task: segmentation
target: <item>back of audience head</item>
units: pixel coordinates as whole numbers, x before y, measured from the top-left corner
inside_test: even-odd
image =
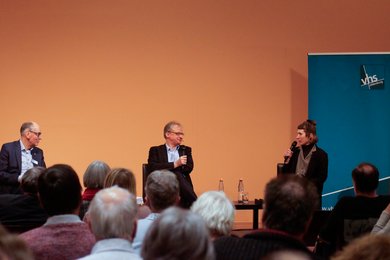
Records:
[[[107,188],[116,185],[127,190],[134,195],[136,195],[136,182],[134,174],[129,170],[125,168],[113,168],[115,169],[111,169],[111,170],[107,175],[104,182],[104,188]]]
[[[215,191],[209,191],[202,194],[193,204],[191,208],[192,211],[200,215],[204,220],[210,232],[211,238],[217,238],[217,237],[230,235],[234,222],[235,209],[232,203],[223,192]]]
[[[386,260],[390,259],[390,236],[384,234],[378,235],[369,234],[361,237],[357,238],[350,243],[340,251],[333,257],[330,259],[335,260],[355,260],[359,259],[370,260]]]
[[[103,187],[106,176],[111,169],[110,168],[105,162],[97,160],[96,160],[91,163],[90,163],[85,172],[83,176],[83,183],[86,188],[97,189],[102,189]]]
[[[78,214],[81,201],[81,194],[82,188],[77,174],[71,166],[63,164],[57,164],[48,168],[39,176],[38,183],[38,188],[39,198],[43,207],[50,216],[65,214]]]
[[[355,193],[364,193],[369,194],[375,192],[378,186],[379,182],[379,172],[378,170],[373,164],[364,162],[365,163],[360,163],[354,170],[353,168],[352,174],[353,184],[354,182]]]
[[[171,207],[164,211],[153,223],[150,227],[146,235],[143,245],[141,253],[142,258],[146,260],[158,259],[163,260],[173,259],[200,260],[214,259],[214,249],[206,226],[201,217],[193,212],[175,207]]]
[[[22,238],[15,234],[12,234],[8,233],[0,224],[0,259],[5,260],[30,260],[34,259],[32,251],[29,248]]]
[[[34,167],[26,171],[23,175],[21,181],[21,189],[22,189],[24,193],[33,194],[37,194],[38,192],[38,179],[39,177],[45,169],[46,168],[42,167],[38,166],[39,167]]]
[[[262,219],[263,224],[265,228],[283,231],[298,238],[302,238],[310,222],[315,209],[317,208],[318,200],[316,188],[312,183],[305,178],[295,175],[286,175],[275,178],[268,182],[265,189],[264,204],[264,209]]]
[[[171,172],[167,170],[158,170],[151,173],[146,180],[145,189],[146,196],[145,200],[146,204],[150,207],[153,212],[160,212],[165,209],[178,203],[180,199],[179,192],[179,184],[176,176]]]
[[[112,238],[123,238],[132,241],[134,235],[136,223],[137,207],[135,196],[125,189],[115,186],[100,190],[95,196],[91,203],[89,210],[89,222],[91,229],[97,240]]]

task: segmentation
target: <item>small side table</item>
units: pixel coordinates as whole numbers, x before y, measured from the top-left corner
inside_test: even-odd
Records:
[[[247,204],[239,203],[236,201],[235,201],[233,202],[236,209],[237,210],[252,210],[253,212],[253,229],[258,229],[259,215],[258,211],[263,208],[262,205],[262,203],[257,204],[253,201],[249,201]]]

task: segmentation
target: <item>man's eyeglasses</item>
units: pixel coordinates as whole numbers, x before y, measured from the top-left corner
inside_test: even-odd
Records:
[[[30,130],[29,131],[33,133],[38,137],[40,137],[42,133],[41,132],[37,132]]]
[[[184,136],[184,133],[180,132],[176,132],[170,131],[169,132],[179,136]]]

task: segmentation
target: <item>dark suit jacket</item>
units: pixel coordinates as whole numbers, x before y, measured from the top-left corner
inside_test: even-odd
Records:
[[[18,178],[21,172],[22,163],[21,154],[21,149],[20,140],[8,143],[7,143],[2,146],[0,153],[0,194],[11,193],[20,193]],[[32,154],[32,159],[38,163],[33,166],[39,166],[46,167],[44,159],[43,152],[40,148],[34,147],[31,152]]]
[[[149,151],[148,164],[148,168],[150,172],[156,170],[160,170],[165,169],[175,173],[178,179],[180,187],[180,195],[181,199],[180,206],[187,208],[195,201],[197,197],[193,189],[193,186],[190,174],[193,170],[194,164],[192,156],[192,151],[191,147],[185,146],[180,146],[179,151],[179,156],[187,155],[187,164],[176,168],[174,168],[174,162],[168,162],[167,149],[165,144],[151,147]]]
[[[28,194],[0,194],[0,223],[4,226],[11,232],[21,233],[40,226],[44,224],[49,216],[47,214],[42,207],[41,209],[40,203],[36,195]]]
[[[179,172],[187,176],[189,176],[193,169],[194,165],[192,155],[192,151],[191,147],[185,146],[180,146],[179,151],[179,156],[187,155],[187,164],[178,168],[174,169],[174,162],[168,162],[167,149],[166,145],[164,143],[163,145],[151,147],[149,151],[148,166],[151,171],[165,169],[169,170],[173,172]]]
[[[326,152],[317,146],[316,147],[316,151],[312,153],[312,154],[307,170],[305,177],[309,180],[314,183],[317,188],[319,195],[321,196],[323,189],[323,184],[327,178],[328,172],[328,156]],[[299,153],[301,152],[299,148],[297,148],[293,151],[293,155],[287,165],[286,163],[283,168],[283,173],[291,173],[295,174],[296,169],[298,160]]]

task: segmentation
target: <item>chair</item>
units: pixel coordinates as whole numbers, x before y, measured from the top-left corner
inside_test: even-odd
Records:
[[[277,176],[284,174],[283,173],[283,169],[284,163],[277,163]]]
[[[142,195],[144,200],[146,195],[145,192],[145,187],[147,178],[150,173],[149,170],[148,164],[147,163],[143,163],[145,164],[142,164]]]
[[[274,252],[283,250],[300,252],[308,257],[303,259],[312,259],[311,253],[304,243],[299,240],[292,237],[292,236],[279,232],[271,230],[259,230],[257,231],[253,231],[240,238],[233,236],[225,236],[215,239],[213,242],[216,255],[216,259],[228,259],[226,260],[235,259],[263,259],[268,255]]]

